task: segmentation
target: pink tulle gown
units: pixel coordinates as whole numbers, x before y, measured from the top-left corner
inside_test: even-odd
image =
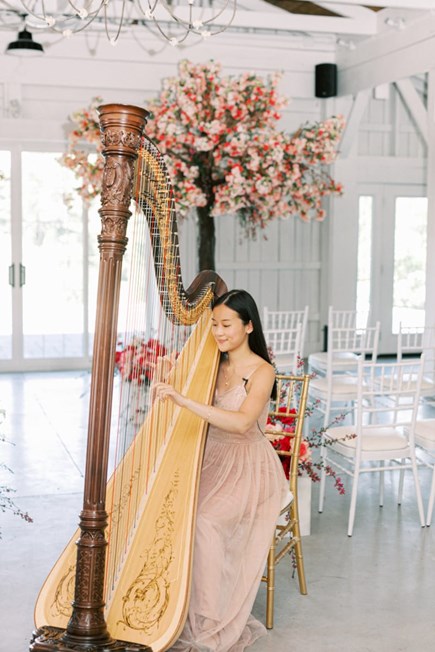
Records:
[[[191,597],[187,621],[179,639],[170,650],[174,652],[241,652],[266,632],[264,625],[252,617],[251,611],[259,586],[282,502],[288,491],[288,484],[278,457],[264,434],[269,405],[265,406],[258,423],[242,435],[223,431],[210,425],[200,484],[193,566]],[[215,396],[214,405],[223,409],[237,411],[246,397],[245,385],[239,385]]]

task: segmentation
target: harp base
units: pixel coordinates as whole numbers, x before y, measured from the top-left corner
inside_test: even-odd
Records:
[[[66,630],[60,628],[48,626],[44,626],[36,630],[33,634],[29,649],[30,652],[152,652],[151,648],[144,645],[117,640],[110,639],[98,642],[89,640],[81,642],[65,639]]]

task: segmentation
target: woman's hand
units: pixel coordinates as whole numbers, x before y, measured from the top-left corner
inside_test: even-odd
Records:
[[[151,363],[154,369],[153,374],[153,382],[165,382],[174,366],[177,356],[177,352],[173,351],[170,355],[158,356],[155,364]]]
[[[185,397],[174,389],[172,385],[162,382],[157,382],[153,384],[153,396],[154,400],[164,401],[168,398],[172,400],[176,404],[181,407],[185,406],[186,401],[186,397]]]

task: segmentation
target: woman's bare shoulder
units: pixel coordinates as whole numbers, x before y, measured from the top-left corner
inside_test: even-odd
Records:
[[[249,381],[253,383],[262,382],[273,383],[276,373],[273,365],[259,357],[258,364],[254,369],[249,378]]]

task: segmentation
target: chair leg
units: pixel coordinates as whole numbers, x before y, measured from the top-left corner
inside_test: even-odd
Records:
[[[429,526],[431,525],[431,522],[434,505],[435,499],[435,462],[433,466],[432,479],[430,493],[427,513],[426,520],[426,525]]]
[[[414,478],[415,489],[416,493],[417,503],[420,520],[421,526],[425,527],[426,522],[425,521],[425,517],[422,497],[419,479],[418,475],[417,464],[415,454],[411,458],[412,470]]]
[[[348,536],[351,537],[353,533],[354,519],[355,521],[356,504],[358,488],[359,476],[359,471],[355,471],[353,479],[350,506],[348,528]]]
[[[290,509],[290,517],[294,524],[292,528],[292,534],[295,543],[293,548],[294,552],[299,585],[300,594],[307,595],[307,589],[303,557],[302,547],[299,518],[299,512],[297,502],[297,491],[296,493],[296,498],[293,502]]]
[[[399,473],[399,477],[398,498],[398,505],[402,505],[403,495],[404,483],[405,469],[401,468]],[[404,460],[402,460],[402,463],[404,463]]]
[[[384,496],[385,480],[385,476],[384,471],[380,470],[379,473],[379,506],[383,508],[384,502]],[[379,464],[381,468],[383,464],[381,460]]]
[[[302,549],[300,538],[295,545],[294,549],[295,553],[296,568],[298,576],[300,594],[307,595],[307,588]]]
[[[267,580],[266,584],[267,588],[266,597],[266,629],[273,629],[274,619],[274,602],[275,580],[275,535],[269,551],[267,561]]]

